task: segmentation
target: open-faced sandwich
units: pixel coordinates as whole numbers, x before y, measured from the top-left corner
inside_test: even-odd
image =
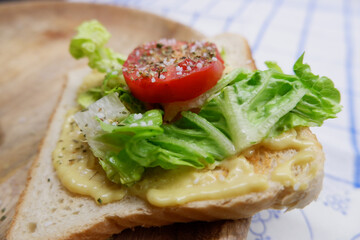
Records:
[[[328,118],[333,118],[340,110],[340,95],[330,79],[314,75],[301,56],[294,65],[294,75],[285,74],[275,62],[267,62],[268,70],[256,70],[246,40],[236,35],[222,35],[209,40],[188,42],[171,39],[164,39],[143,44],[134,49],[127,58],[105,47],[110,35],[98,21],[90,21],[82,24],[70,45],[70,52],[76,59],[87,57],[92,70],[79,70],[70,74],[61,100],[53,118],[37,160],[33,164],[27,186],[20,200],[8,239],[104,239],[127,228],[138,226],[161,226],[177,222],[206,221],[246,218],[265,208],[285,209],[302,208],[318,197],[322,185],[324,158],[321,146],[308,127],[319,126]]]

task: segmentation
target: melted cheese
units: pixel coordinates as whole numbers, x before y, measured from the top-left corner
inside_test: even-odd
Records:
[[[192,168],[183,168],[179,170],[168,170],[156,169],[147,174],[142,181],[138,183],[131,189],[134,194],[146,199],[152,204],[160,207],[178,205],[194,201],[229,198],[246,194],[250,192],[257,192],[266,190],[268,187],[268,182],[267,177],[263,175],[255,174],[253,167],[243,156],[230,158],[223,161],[212,169],[206,169],[200,170]]]
[[[94,157],[83,135],[74,120],[73,115],[80,109],[72,109],[67,114],[61,135],[53,154],[53,164],[56,170],[58,176],[63,185],[71,192],[93,197],[98,203],[106,203],[122,199],[126,193],[126,189],[109,181],[100,165],[98,164],[98,160]]]
[[[315,158],[314,153],[313,147],[315,143],[313,141],[307,140],[298,135],[296,130],[293,129],[288,132],[279,136],[280,137],[269,139],[263,141],[262,145],[269,149],[278,151],[286,149],[295,149],[297,152],[290,160],[279,163],[273,171],[271,175],[271,180],[278,182],[287,187],[293,186],[294,190],[303,190],[308,187],[305,181],[300,180],[301,177],[314,178],[317,172],[317,164],[311,164]],[[298,167],[300,167],[304,173],[302,176],[297,176],[296,169]]]

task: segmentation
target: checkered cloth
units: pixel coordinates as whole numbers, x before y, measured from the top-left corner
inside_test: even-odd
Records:
[[[185,0],[102,0],[88,1],[84,2],[112,4],[152,12],[172,19],[192,27],[206,35],[213,35],[225,32],[239,33],[248,39],[255,59],[259,69],[264,69],[264,60],[275,60],[287,72],[291,72],[292,64],[306,50],[305,61],[311,65],[313,72],[330,77],[341,92],[343,109],[336,119],[327,121],[323,127],[312,129],[317,135],[324,148],[327,157],[323,190],[318,200],[302,210],[294,210],[286,213],[274,210],[266,210],[257,214],[253,217],[248,238],[252,240],[288,239],[351,240],[360,239],[360,43],[360,0],[288,0],[199,0],[195,1]]]

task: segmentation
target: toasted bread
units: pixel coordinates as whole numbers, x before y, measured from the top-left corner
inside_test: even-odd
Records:
[[[122,200],[99,206],[92,198],[71,193],[63,187],[56,175],[52,162],[51,157],[59,137],[66,112],[71,106],[75,106],[77,90],[88,70],[80,70],[71,72],[61,100],[54,115],[38,156],[31,168],[26,188],[20,199],[11,228],[7,236],[8,240],[17,239],[104,239],[127,228],[132,228],[136,226],[161,226],[177,222],[206,221],[211,221],[219,219],[236,219],[248,217],[263,209],[270,208],[294,208],[303,207],[316,198],[320,191],[322,183],[324,156],[321,146],[308,128],[300,128],[296,130],[297,137],[313,142],[311,148],[314,158],[312,162],[318,169],[312,177],[301,177],[303,171],[307,171],[307,168],[297,168],[295,174],[300,176],[301,184],[308,186],[302,189],[284,185],[278,182],[269,180],[269,188],[265,191],[252,193],[225,199],[197,201],[170,207],[156,207],[135,196],[128,195]],[[224,47],[227,54],[226,60],[234,67],[245,67],[251,69],[256,69],[247,43],[241,36],[226,34],[211,39],[220,47]],[[270,176],[277,165],[291,160],[298,151],[294,148],[274,151],[261,147],[248,157],[248,161],[254,166],[255,172]]]

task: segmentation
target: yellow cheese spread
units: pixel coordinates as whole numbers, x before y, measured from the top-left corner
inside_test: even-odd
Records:
[[[294,149],[298,152],[291,159],[290,161],[286,161],[282,163],[279,163],[273,171],[271,176],[271,180],[279,182],[283,185],[288,187],[293,186],[295,190],[303,190],[308,187],[305,181],[299,181],[300,178],[314,178],[318,170],[317,165],[311,162],[315,159],[314,142],[299,135],[295,129],[293,129],[275,138],[263,140],[262,145],[269,149],[279,151],[286,149]],[[302,168],[302,176],[297,176],[297,168]]]
[[[125,187],[115,184],[108,180],[101,166],[99,165],[98,160],[92,153],[84,137],[76,123],[73,116],[73,115],[80,110],[75,108],[68,111],[65,120],[59,141],[53,153],[53,164],[61,182],[71,192],[93,197],[98,203],[107,203],[122,199],[125,195],[127,191]]]
[[[71,192],[93,197],[99,203],[107,203],[122,199],[127,194],[134,194],[146,200],[153,205],[162,207],[182,204],[194,201],[218,199],[223,199],[255,192],[265,191],[268,187],[269,180],[275,181],[287,186],[304,189],[308,186],[304,185],[297,186],[298,178],[294,172],[295,168],[307,166],[315,158],[311,149],[313,142],[299,137],[296,130],[292,130],[276,138],[267,139],[257,146],[276,151],[287,149],[292,149],[296,150],[290,161],[281,162],[277,164],[271,174],[265,174],[255,171],[254,166],[246,159],[251,151],[246,151],[242,154],[224,160],[211,165],[204,169],[197,169],[185,167],[174,170],[164,170],[160,168],[148,169],[141,181],[128,188],[124,186],[114,184],[108,180],[105,173],[91,152],[88,145],[73,118],[74,113],[80,109],[73,109],[68,112],[59,141],[53,153],[53,163],[59,177],[64,186]],[[81,89],[85,90],[101,80],[103,76],[95,74],[85,80]],[[306,177],[315,177],[317,166],[311,163]]]
[[[174,170],[152,169],[144,176],[143,180],[132,187],[131,191],[135,194],[143,198],[148,200],[151,204],[162,207],[169,206],[178,205],[193,201],[217,199],[223,199],[246,194],[250,192],[257,192],[266,190],[268,186],[267,176],[254,173],[253,166],[242,156],[227,159],[217,164],[211,165],[212,169],[209,168],[200,170],[188,167]]]

